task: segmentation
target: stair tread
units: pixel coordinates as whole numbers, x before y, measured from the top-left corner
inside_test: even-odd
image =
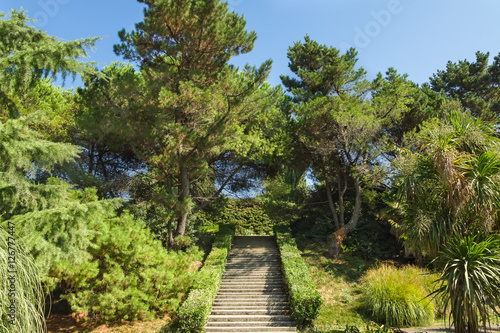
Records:
[[[280,254],[273,236],[236,236],[233,241],[233,245],[228,256],[222,282],[213,304],[211,313],[206,326],[206,333],[223,332],[227,333],[236,332],[271,332],[276,333],[297,332],[294,322],[290,314],[290,308],[282,274]]]

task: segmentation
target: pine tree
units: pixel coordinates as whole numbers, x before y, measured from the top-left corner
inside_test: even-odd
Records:
[[[244,18],[228,10],[227,3],[217,0],[171,0],[165,1],[139,0],[147,6],[144,21],[136,25],[136,30],[129,33],[121,31],[119,35],[123,43],[114,47],[116,53],[139,63],[149,89],[148,102],[141,110],[135,128],[152,135],[143,139],[136,151],[148,164],[160,186],[165,188],[163,201],[176,209],[177,235],[184,235],[189,214],[196,206],[191,193],[193,183],[197,178],[214,177],[221,186],[213,196],[220,194],[224,187],[241,171],[275,149],[275,145],[269,143],[270,131],[266,131],[266,123],[277,117],[274,102],[281,93],[264,83],[270,69],[270,61],[265,62],[260,68],[246,67],[243,73],[227,64],[232,56],[250,51],[256,38],[255,32],[246,32]],[[227,167],[218,168],[222,164]]]

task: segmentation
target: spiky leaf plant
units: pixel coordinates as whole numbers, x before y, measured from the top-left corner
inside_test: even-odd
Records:
[[[485,329],[492,313],[500,316],[498,309],[500,308],[500,240],[498,236],[491,236],[481,242],[476,235],[454,238],[447,247],[442,251],[439,259],[444,268],[438,281],[440,286],[431,294],[443,301],[446,310],[450,308],[450,317],[457,333],[474,333],[479,331],[480,323]]]

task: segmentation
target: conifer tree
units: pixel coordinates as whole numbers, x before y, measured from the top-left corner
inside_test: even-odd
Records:
[[[164,189],[164,201],[176,210],[177,235],[184,235],[188,216],[192,210],[196,210],[191,191],[193,181],[203,177],[215,177],[220,187],[213,196],[218,195],[244,167],[270,154],[275,145],[264,142],[272,136],[264,124],[275,119],[277,112],[273,102],[281,93],[264,83],[270,69],[270,61],[265,62],[260,68],[247,67],[241,72],[227,63],[232,56],[250,51],[256,38],[255,32],[246,32],[244,18],[228,10],[227,3],[217,0],[196,1],[192,0],[139,0],[146,5],[144,22],[136,24],[136,30],[127,34],[123,29],[119,34],[123,44],[114,46],[116,53],[139,63],[149,89],[148,101],[139,112],[135,128],[140,128],[142,133],[150,133],[136,150],[154,172],[156,179]],[[216,168],[223,161],[226,168]]]
[[[4,121],[9,117],[20,117],[21,110],[28,106],[23,96],[37,83],[40,78],[55,77],[60,74],[64,80],[69,75],[74,76],[79,73],[97,73],[92,62],[82,62],[77,59],[87,56],[87,50],[92,49],[99,38],[97,37],[65,42],[31,26],[26,23],[34,21],[27,17],[24,11],[12,10],[8,19],[5,13],[0,12],[0,120]]]
[[[288,49],[289,66],[295,77],[281,76],[284,86],[293,94],[292,119],[295,124],[295,138],[297,145],[308,159],[309,166],[317,179],[324,183],[328,205],[335,230],[330,236],[329,252],[334,256],[339,255],[344,238],[355,229],[360,218],[363,196],[371,186],[378,183],[383,176],[384,170],[378,163],[377,158],[381,149],[387,141],[386,133],[407,109],[406,104],[410,99],[409,84],[393,84],[393,80],[402,81],[394,71],[390,70],[386,79],[374,85],[366,80],[364,68],[356,68],[357,52],[353,48],[342,54],[335,48],[319,44],[306,35],[304,42],[297,42]],[[379,89],[372,100],[369,94],[377,84],[382,86],[390,92]],[[395,88],[399,95],[390,91]]]
[[[450,97],[459,99],[462,104],[473,116],[482,118],[485,120],[498,122],[500,111],[499,87],[500,73],[500,54],[494,57],[493,63],[489,64],[489,53],[476,52],[476,62],[471,62],[467,60],[462,60],[457,63],[448,62],[445,70],[439,70],[430,79],[430,85],[432,89],[438,92],[442,92]]]

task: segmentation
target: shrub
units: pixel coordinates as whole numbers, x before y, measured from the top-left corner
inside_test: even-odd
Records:
[[[97,230],[97,235],[93,242],[94,246],[89,248],[92,259],[88,262],[73,269],[69,268],[62,276],[67,292],[62,298],[67,299],[72,306],[73,310],[86,313],[107,320],[123,319],[127,320],[142,319],[151,319],[157,314],[176,311],[195,279],[197,272],[191,267],[193,261],[202,259],[202,253],[194,247],[189,252],[168,252],[162,245],[146,228],[142,222],[133,220],[127,212],[121,216],[104,221]]]
[[[361,298],[361,307],[374,321],[396,327],[400,327],[419,326],[431,323],[434,318],[435,305],[431,300],[426,297],[432,289],[433,283],[435,276],[429,274],[426,270],[412,266],[406,266],[399,269],[393,266],[386,264],[381,264],[378,267],[368,270],[362,278],[362,286],[364,290],[364,294]]]
[[[281,255],[282,263],[282,267],[289,292],[290,302],[293,317],[299,326],[305,326],[311,323],[319,314],[319,310],[322,304],[321,297],[316,287],[307,265],[301,256],[294,239],[292,237],[289,229],[285,227],[275,227],[277,241]]]
[[[231,224],[235,225],[237,235],[250,235],[254,234],[261,235],[273,234],[273,222],[269,217],[260,201],[252,198],[244,199],[231,199],[223,197],[218,199],[203,211],[199,212],[196,216],[198,223],[204,226],[212,225]]]
[[[189,333],[202,332],[210,314],[213,302],[219,289],[224,271],[227,259],[232,243],[232,239],[234,235],[234,226],[221,225],[218,234],[215,239],[210,253],[206,259],[203,268],[200,270],[198,280],[186,300],[182,305],[177,313],[179,318],[178,328],[178,332]]]
[[[440,253],[440,261],[444,267],[438,281],[441,285],[432,293],[438,295],[445,306],[450,306],[454,324],[456,332],[478,332],[480,321],[485,326],[492,314],[500,315],[500,238],[492,236],[483,241],[476,240],[476,236],[469,236],[464,238],[459,238],[452,240],[447,249]]]

